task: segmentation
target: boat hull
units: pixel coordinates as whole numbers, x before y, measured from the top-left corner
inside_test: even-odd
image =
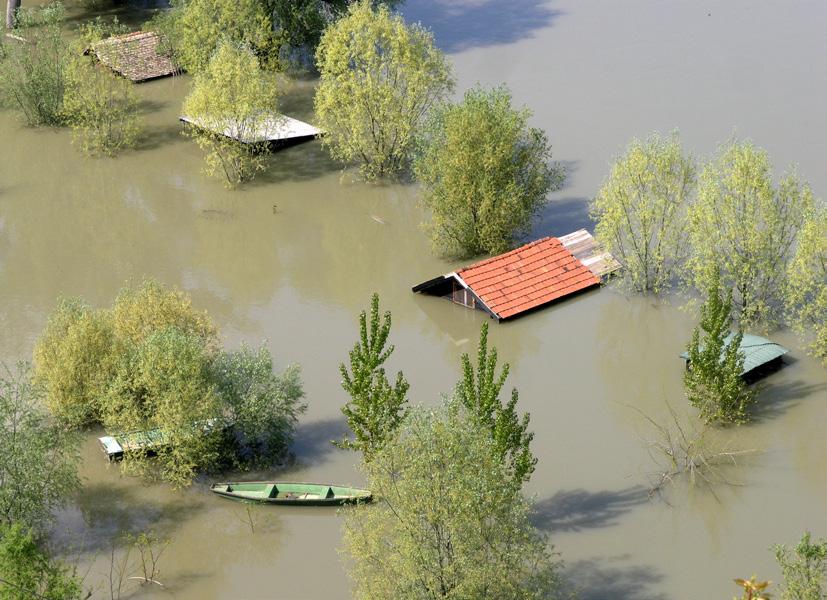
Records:
[[[216,483],[211,486],[211,491],[223,497],[245,502],[289,506],[335,506],[347,504],[370,502],[373,496],[369,490],[324,484],[285,482],[270,482],[242,482]]]

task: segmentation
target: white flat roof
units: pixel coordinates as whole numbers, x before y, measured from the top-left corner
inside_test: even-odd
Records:
[[[222,134],[227,137],[246,143],[255,143],[269,141],[278,141],[314,137],[322,133],[319,129],[305,122],[283,115],[275,115],[266,120],[256,131],[242,137],[236,125],[232,123],[228,124],[221,132],[217,128],[205,126],[200,120],[181,115],[180,120],[187,123]]]

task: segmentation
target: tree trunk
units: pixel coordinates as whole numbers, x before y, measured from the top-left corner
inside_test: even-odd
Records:
[[[15,18],[17,10],[21,4],[21,0],[7,0],[7,6],[6,15],[5,26],[7,30],[11,30],[15,23]]]

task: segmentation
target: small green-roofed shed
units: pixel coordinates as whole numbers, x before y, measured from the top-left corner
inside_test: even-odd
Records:
[[[758,368],[778,360],[790,350],[766,338],[750,334],[744,334],[740,346],[740,350],[745,354],[744,367],[741,375],[745,375]],[[735,334],[731,332],[725,339],[726,345],[729,345]],[[680,355],[684,360],[688,360],[688,353],[685,352]]]

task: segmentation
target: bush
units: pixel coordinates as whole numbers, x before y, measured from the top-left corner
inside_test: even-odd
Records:
[[[545,202],[547,193],[559,187],[563,179],[563,171],[550,165],[551,150],[545,132],[527,125],[532,112],[526,109],[516,110],[511,106],[511,94],[504,86],[490,90],[476,88],[467,92],[459,104],[442,104],[426,122],[414,167],[416,176],[424,187],[424,202],[433,215],[429,227],[434,247],[439,253],[457,257],[500,253],[511,248],[515,236],[528,230],[533,218]]]
[[[61,24],[64,18],[63,4],[54,3],[39,9],[18,11],[18,28],[15,32],[28,41],[6,44],[6,59],[0,62],[0,93],[3,103],[19,110],[29,126],[58,126],[64,123],[63,107],[65,84],[65,71],[69,56],[69,46],[62,35]]]
[[[82,588],[82,578],[77,575],[75,569],[65,566],[58,561],[50,559],[46,553],[39,548],[33,532],[18,523],[12,525],[0,527],[0,600],[79,600],[84,596]]]
[[[448,59],[434,46],[432,35],[419,25],[407,25],[401,16],[392,15],[387,7],[373,8],[370,1],[363,0],[352,5],[346,15],[328,28],[321,39],[316,55],[320,76],[314,103],[319,126],[327,134],[321,139],[336,160],[359,163],[362,174],[369,178],[395,175],[405,168],[412,152],[416,130],[433,104],[446,96],[454,86]]]
[[[827,579],[827,540],[819,540],[812,542],[810,533],[806,532],[793,550],[783,545],[776,545],[773,549],[778,563],[782,570],[784,581],[781,596],[782,600],[823,600]]]

